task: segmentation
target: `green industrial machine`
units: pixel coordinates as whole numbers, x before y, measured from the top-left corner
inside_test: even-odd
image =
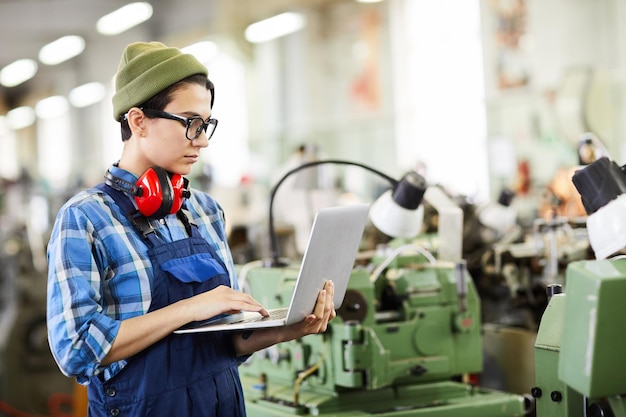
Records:
[[[623,357],[626,347],[626,334],[622,331],[626,326],[626,317],[624,306],[626,299],[626,260],[622,254],[626,243],[626,166],[621,167],[607,157],[601,157],[575,173],[571,179],[580,194],[588,216],[586,222],[589,239],[597,260],[571,262],[566,268],[565,293],[553,295],[542,318],[535,344],[536,385],[531,392],[536,401],[537,417],[626,417],[626,364]]]
[[[479,299],[464,263],[442,262],[415,251],[409,254],[400,250],[393,258],[380,256],[361,261],[353,270],[345,298],[327,332],[280,344],[254,354],[240,369],[249,414],[256,417],[307,415],[322,416],[370,416],[489,417],[522,416],[528,414],[529,402],[524,396],[482,388],[474,382],[482,370],[483,362]],[[244,288],[268,308],[285,307],[290,299],[298,272],[298,263],[284,267],[249,267],[243,275]]]
[[[626,315],[623,310],[626,297],[626,259],[582,261],[569,264],[566,275],[566,292],[552,296],[542,319],[535,345],[536,385],[531,391],[536,400],[537,417],[600,417],[605,416],[626,417],[626,364],[623,359],[626,348],[626,334],[620,330],[626,328]]]

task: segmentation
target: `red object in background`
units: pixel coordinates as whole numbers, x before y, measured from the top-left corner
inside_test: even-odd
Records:
[[[243,174],[240,179],[240,184],[243,185],[248,185],[252,183],[252,178],[251,176],[247,174]]]
[[[527,195],[530,191],[531,182],[530,175],[530,168],[528,160],[522,160],[518,162],[517,173],[517,182],[516,193],[520,195]]]

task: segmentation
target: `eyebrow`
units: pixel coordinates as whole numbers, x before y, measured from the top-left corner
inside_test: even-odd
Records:
[[[193,117],[199,117],[203,118],[204,121],[208,120],[212,118],[212,114],[205,118],[200,114],[192,111],[188,111],[178,112],[172,111],[169,113],[176,114],[190,118]]]

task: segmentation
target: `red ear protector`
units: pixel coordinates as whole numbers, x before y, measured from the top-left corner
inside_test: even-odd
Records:
[[[139,212],[145,216],[152,219],[159,219],[164,217],[169,214],[175,214],[181,209],[184,199],[189,197],[190,193],[188,189],[188,185],[189,181],[185,178],[178,174],[171,174],[159,167],[155,166],[150,168],[144,172],[135,184],[130,183],[115,176],[108,170],[105,177],[105,183],[115,189],[133,195],[138,208]]]

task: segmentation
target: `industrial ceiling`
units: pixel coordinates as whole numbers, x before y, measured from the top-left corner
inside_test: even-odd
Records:
[[[100,35],[95,28],[99,18],[130,2],[119,0],[0,0],[0,69],[19,59],[28,58],[36,60],[42,46],[65,35],[79,35],[85,39],[85,51],[80,55],[56,66],[49,66],[39,63],[38,72],[34,78],[14,87],[0,87],[0,114],[18,105],[30,96],[56,92],[63,83],[75,85],[114,75],[122,49],[127,43],[136,41],[184,39],[198,37],[230,37],[244,46],[243,32],[248,24],[288,10],[322,7],[338,0],[149,0],[154,10],[151,19],[121,34],[110,36]]]

